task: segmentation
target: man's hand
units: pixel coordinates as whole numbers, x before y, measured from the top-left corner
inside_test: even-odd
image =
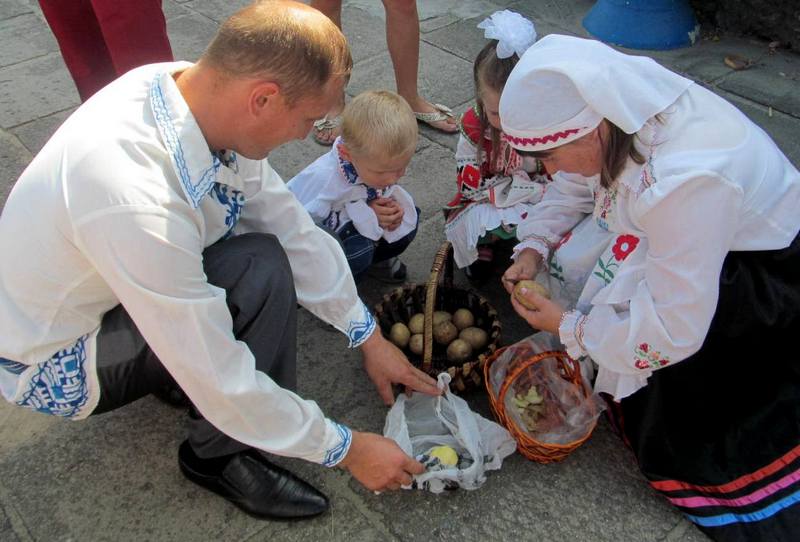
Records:
[[[515,284],[521,280],[531,280],[537,275],[542,264],[542,257],[539,253],[532,249],[525,249],[519,253],[515,262],[505,272],[501,280],[504,287],[510,293],[512,292]]]
[[[394,396],[392,390],[392,384],[404,384],[407,391],[417,391],[431,395],[438,395],[442,392],[438,388],[434,379],[412,365],[404,354],[393,344],[388,341],[381,335],[380,330],[376,330],[361,346],[366,371],[376,387],[385,404],[390,405],[394,403]]]
[[[513,307],[518,314],[530,324],[533,328],[551,333],[557,336],[560,322],[564,309],[554,302],[543,296],[530,290],[523,288],[520,293],[526,300],[530,306],[534,306],[536,309],[529,309],[522,305],[511,292],[511,302]]]
[[[425,469],[423,465],[406,455],[394,441],[376,434],[353,431],[351,445],[347,455],[337,466],[347,469],[353,477],[369,490],[373,491],[394,490],[399,489],[401,485],[409,486],[412,482],[412,475],[422,473]]]
[[[391,198],[378,198],[368,203],[368,205],[376,215],[380,227],[392,231],[398,227],[402,222],[404,212],[402,208],[396,201]]]

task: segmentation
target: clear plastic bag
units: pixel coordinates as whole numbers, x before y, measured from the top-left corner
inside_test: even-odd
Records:
[[[486,481],[486,471],[499,469],[504,458],[513,453],[516,447],[516,442],[505,428],[473,412],[462,398],[455,396],[449,389],[450,376],[446,372],[438,375],[438,385],[446,393],[435,397],[415,392],[410,398],[401,394],[387,415],[383,435],[394,440],[404,452],[425,464],[427,471],[414,477],[414,484],[406,489],[417,488],[439,493],[447,489],[477,489]],[[451,462],[440,458],[430,451],[443,446],[451,448],[457,456]]]
[[[580,439],[590,432],[599,416],[606,407],[605,402],[592,392],[588,380],[582,376],[578,386],[564,377],[564,366],[554,356],[530,364],[515,376],[504,396],[504,407],[506,415],[522,431],[541,443],[565,445]],[[507,348],[490,367],[489,382],[495,397],[499,397],[501,388],[508,376],[513,374],[520,365],[526,363],[534,356],[543,352],[560,349],[549,334],[537,333]]]

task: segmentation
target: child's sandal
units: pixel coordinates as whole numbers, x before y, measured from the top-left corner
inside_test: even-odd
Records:
[[[313,137],[316,142],[322,145],[331,146],[339,134],[333,132],[340,127],[342,120],[341,115],[337,115],[331,118],[326,117],[322,119],[318,120],[313,123]],[[327,139],[322,136],[325,132],[331,139]]]

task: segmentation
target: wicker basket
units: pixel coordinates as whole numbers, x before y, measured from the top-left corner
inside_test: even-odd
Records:
[[[527,458],[542,463],[560,462],[588,439],[596,425],[596,415],[585,434],[576,440],[563,444],[548,443],[537,440],[527,431],[518,425],[517,420],[506,412],[506,394],[513,393],[512,385],[517,388],[527,388],[530,384],[529,376],[532,372],[528,370],[533,365],[552,358],[557,359],[560,376],[568,382],[573,392],[585,398],[589,396],[589,390],[583,385],[579,364],[562,351],[527,352],[517,357],[510,363],[497,391],[491,381],[490,371],[492,366],[507,348],[500,348],[484,363],[484,379],[490,400],[491,408],[497,420],[508,429],[517,442],[518,451]],[[592,409],[596,408],[593,403],[589,403]]]
[[[407,324],[413,314],[421,313],[425,315],[424,325],[423,352],[421,356],[405,350],[412,363],[435,378],[440,372],[447,371],[451,377],[451,389],[458,393],[480,388],[483,380],[483,366],[487,358],[498,349],[501,327],[496,311],[485,298],[473,291],[453,286],[452,245],[446,241],[436,253],[428,284],[408,284],[383,296],[382,300],[375,308],[375,316],[384,335],[388,337],[392,325],[398,322]],[[470,360],[455,365],[446,358],[446,347],[433,342],[433,314],[437,309],[454,313],[459,308],[468,308],[475,317],[475,326],[487,331],[488,343],[482,350],[474,352]]]

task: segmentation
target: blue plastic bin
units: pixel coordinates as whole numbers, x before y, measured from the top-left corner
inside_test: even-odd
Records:
[[[587,31],[597,38],[608,43],[628,48],[665,50],[689,46],[695,42],[699,33],[699,26],[688,0],[598,0],[583,20],[583,24]]]

